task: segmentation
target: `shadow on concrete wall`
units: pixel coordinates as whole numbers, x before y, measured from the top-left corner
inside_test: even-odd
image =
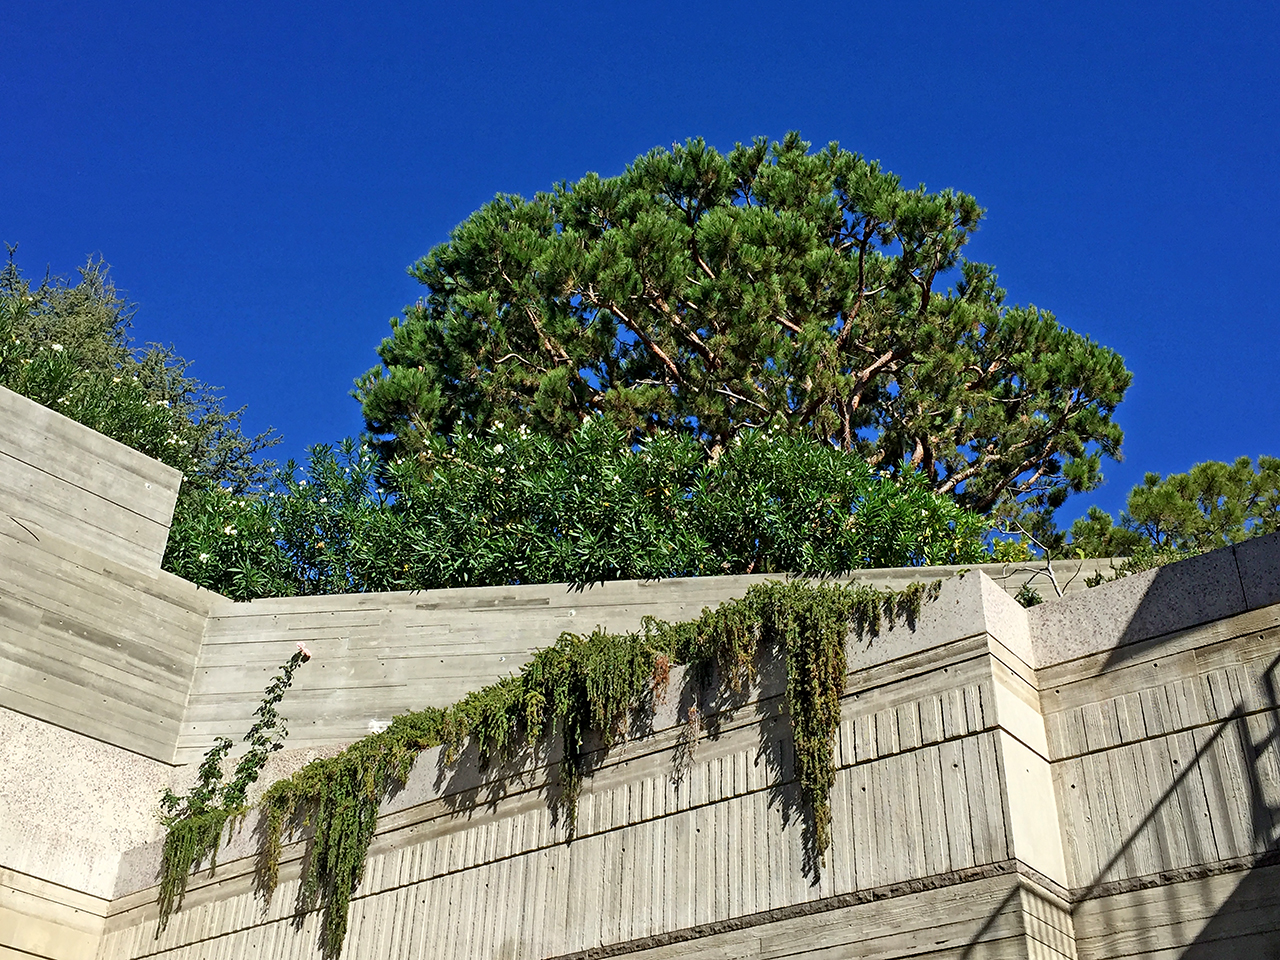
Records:
[[[1070,598],[1076,603],[1099,602],[1099,608],[1110,613],[1126,624],[1114,643],[1103,670],[1110,670],[1136,656],[1143,648],[1134,645],[1280,602],[1280,533],[1268,535],[1122,579],[1091,593]]]
[[[1195,764],[1201,764],[1212,743],[1222,737],[1236,737],[1248,777],[1250,808],[1250,840],[1255,859],[1229,897],[1215,911],[1180,956],[1181,960],[1222,960],[1241,957],[1280,959],[1280,910],[1276,904],[1280,875],[1280,808],[1268,803],[1262,790],[1260,759],[1269,751],[1280,753],[1280,700],[1277,677],[1280,667],[1279,655],[1269,665],[1262,678],[1268,701],[1266,733],[1255,739],[1244,720],[1244,705],[1238,703],[1230,716],[1219,722],[1210,739],[1196,755]],[[1169,894],[1151,920],[1169,924],[1198,925],[1205,913],[1195,911],[1195,900],[1188,904],[1175,899],[1172,888],[1166,888]]]
[[[795,779],[790,728],[783,706],[786,677],[785,663],[771,651],[758,648],[749,683],[736,688],[724,679],[716,663],[673,669],[671,683],[657,695],[649,688],[620,721],[612,743],[596,730],[587,734],[580,748],[581,772],[585,783],[626,744],[647,743],[656,735],[675,738],[673,762],[669,774],[676,791],[687,788],[686,777],[699,755],[699,745],[718,740],[728,724],[753,724],[759,728],[758,760],[770,770],[770,806],[781,810],[784,826],[801,813],[798,797],[788,788]],[[536,795],[549,805],[553,826],[560,826],[570,840],[574,827],[563,819],[566,814],[563,777],[559,768],[565,752],[561,729],[541,734],[536,743],[517,742],[510,751],[494,757],[482,757],[472,737],[456,757],[439,752],[434,785],[449,812],[471,819],[478,811],[493,813],[503,800],[537,782]],[[744,708],[752,711],[749,720],[739,715]],[[393,798],[404,786],[399,784],[388,797]],[[654,748],[660,751],[671,748],[669,744]]]
[[[1140,945],[1142,932],[1169,926],[1164,948],[1151,952],[1187,960],[1224,960],[1241,957],[1280,959],[1280,807],[1269,803],[1263,786],[1280,766],[1280,654],[1262,672],[1263,705],[1251,708],[1237,696],[1233,709],[1212,725],[1211,732],[1142,819],[1088,884],[1072,892],[1073,914],[1087,901],[1116,892],[1145,888],[1151,892],[1133,899],[1124,913],[1126,930],[1108,929],[1107,934],[1135,934],[1125,955],[1149,955]],[[1164,831],[1161,813],[1166,806],[1179,803],[1180,791],[1222,783],[1220,749],[1234,751],[1245,774],[1248,798],[1247,837],[1235,837],[1237,847],[1248,847],[1248,855],[1164,872],[1125,883],[1109,884],[1105,879],[1127,856],[1146,830]],[[1101,673],[1117,668],[1147,649],[1143,641],[1167,642],[1161,635],[1216,621],[1260,605],[1237,571],[1234,550],[1222,550],[1173,567],[1153,571]],[[963,955],[970,957],[1002,914],[1017,907],[1018,892],[1016,886],[976,933]],[[1234,875],[1241,879],[1224,901],[1220,892]],[[1082,941],[1102,931],[1080,928],[1075,932]],[[1209,823],[1205,830],[1230,830],[1230,825]],[[1080,957],[1115,955],[1084,949]],[[1179,953],[1169,953],[1171,943],[1187,944]]]

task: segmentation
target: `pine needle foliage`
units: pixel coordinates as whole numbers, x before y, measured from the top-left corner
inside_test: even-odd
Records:
[[[1118,458],[1123,433],[1112,417],[1132,379],[1118,354],[1063,326],[1046,310],[1009,303],[993,268],[963,255],[984,214],[974,197],[954,190],[911,189],[878,164],[833,143],[816,150],[793,131],[773,144],[762,137],[722,153],[698,138],[638,156],[619,176],[588,175],[527,198],[503,194],[473,213],[409,270],[424,286],[422,299],[407,307],[378,351],[381,363],[356,381],[367,427],[388,456],[408,456],[440,434],[480,432],[493,423],[522,424],[539,434],[567,437],[585,415],[609,414],[636,439],[667,434],[694,436],[709,447],[724,446],[745,429],[766,428],[832,442],[880,467],[925,473],[931,488],[983,514],[1052,511],[1069,495],[1101,483],[1101,457]]]
[[[362,878],[367,850],[375,832],[379,804],[407,779],[417,755],[441,745],[449,763],[470,743],[483,763],[512,758],[558,733],[562,745],[556,812],[571,839],[589,743],[601,743],[606,749],[626,732],[631,717],[665,696],[667,674],[672,665],[688,665],[706,676],[714,669],[733,690],[740,692],[755,679],[758,663],[783,655],[787,664],[787,704],[795,745],[796,769],[815,851],[820,857],[830,844],[830,791],[834,776],[834,744],[846,669],[846,642],[851,632],[876,637],[884,619],[913,621],[923,601],[935,597],[939,584],[913,586],[901,592],[875,590],[865,585],[790,581],[755,585],[743,597],[703,611],[698,619],[676,625],[648,618],[637,633],[615,634],[598,629],[586,636],[564,633],[515,674],[473,693],[446,709],[432,708],[395,717],[389,728],[358,741],[336,756],[315,761],[267,790],[261,802],[267,828],[259,862],[261,893],[269,900],[277,884],[284,839],[290,829],[311,830],[296,909],[323,909],[321,944],[325,957],[339,957],[347,928],[349,900]],[[169,823],[175,851],[206,846],[215,822],[197,818]],[[167,870],[195,860],[165,861]]]
[[[1209,461],[1197,464],[1184,474],[1147,473],[1142,483],[1132,488],[1117,521],[1096,506],[1072,525],[1070,548],[1093,557],[1129,557],[1125,572],[1136,572],[1280,530],[1280,458],[1263,455],[1255,461],[1243,456],[1232,463]]]

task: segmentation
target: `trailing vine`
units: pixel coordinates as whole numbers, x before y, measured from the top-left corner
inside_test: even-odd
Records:
[[[282,748],[288,727],[276,708],[290,686],[296,669],[311,658],[311,653],[302,642],[268,685],[261,703],[255,712],[257,719],[243,739],[251,746],[238,762],[233,780],[223,785],[222,762],[234,743],[229,738],[219,737],[206,754],[198,770],[196,783],[188,794],[181,796],[166,788],[160,800],[161,821],[167,829],[162,852],[158,898],[160,920],[156,936],[165,929],[172,913],[181,907],[189,876],[206,859],[214,870],[224,828],[227,821],[246,812],[248,788],[257,780],[268,755]]]
[[[632,714],[664,699],[671,666],[687,665],[706,678],[714,667],[731,690],[740,693],[755,677],[759,662],[783,654],[787,665],[787,705],[795,747],[795,767],[814,853],[823,858],[830,843],[830,791],[834,776],[834,744],[846,671],[846,642],[851,630],[866,638],[878,635],[883,619],[913,621],[925,599],[935,598],[940,584],[913,585],[897,593],[866,586],[792,581],[754,585],[744,597],[704,611],[696,620],[671,625],[648,617],[636,633],[612,634],[599,629],[586,636],[564,633],[515,674],[473,693],[446,709],[432,708],[395,717],[387,729],[356,742],[334,757],[317,760],[268,788],[261,801],[266,827],[259,863],[260,892],[268,901],[276,888],[285,833],[292,826],[311,830],[296,907],[299,913],[322,907],[321,949],[327,958],[339,957],[347,926],[349,899],[361,880],[381,801],[406,780],[419,753],[440,745],[451,763],[466,744],[475,746],[482,763],[509,758],[558,731],[562,740],[556,813],[572,838],[588,737],[597,736],[606,748],[624,734]],[[166,839],[161,896],[162,917],[182,903],[164,892],[202,858],[186,851],[216,852],[217,836],[229,816],[243,812],[243,794],[238,794],[240,806],[218,810],[221,821],[205,806],[190,804],[166,820],[173,843]],[[695,709],[690,714],[690,725],[702,722]]]

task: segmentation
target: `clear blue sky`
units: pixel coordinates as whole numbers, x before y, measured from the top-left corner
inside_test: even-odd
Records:
[[[1126,431],[1125,463],[1107,465],[1104,490],[1063,510],[1064,521],[1094,501],[1113,511],[1145,470],[1180,471],[1201,460],[1280,453],[1280,308],[1274,290],[1280,258],[1280,16],[1274,3],[697,3],[260,3],[187,4],[15,0],[0,23],[0,73],[7,110],[0,132],[0,240],[20,243],[18,261],[28,274],[71,273],[91,252],[107,258],[117,282],[138,304],[135,338],[173,343],[203,379],[220,385],[254,431],[273,424],[285,437],[280,459],[360,431],[359,407],[348,395],[353,378],[372,365],[389,319],[418,294],[404,269],[495,192],[530,193],[592,170],[609,176],[646,149],[700,135],[718,147],[796,129],[818,145],[832,139],[881,162],[908,182],[970,191],[989,212],[968,254],[995,264],[1012,300],[1036,304],[1124,355],[1136,381],[1117,417]]]

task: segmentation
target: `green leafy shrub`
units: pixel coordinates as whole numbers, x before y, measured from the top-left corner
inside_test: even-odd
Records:
[[[290,464],[269,492],[256,498],[207,496],[191,502],[176,519],[165,564],[181,576],[239,599],[261,596],[552,582],[588,583],[609,580],[778,572],[828,576],[862,568],[980,562],[984,555],[984,520],[931,489],[918,473],[892,478],[873,472],[861,457],[810,439],[747,431],[714,457],[694,440],[664,435],[633,448],[622,431],[594,417],[562,441],[520,429],[433,439],[419,456],[382,466],[368,449],[349,441],[337,448],[315,447],[306,472]]]
[[[187,375],[189,363],[170,349],[153,344],[143,351],[132,348],[128,333],[134,311],[112,285],[106,264],[91,259],[80,271],[80,281],[73,285],[60,278],[47,278],[34,289],[15,266],[12,247],[8,262],[0,272],[0,384],[183,472],[183,494],[220,485],[241,493],[264,481],[274,465],[259,460],[257,455],[277,441],[269,432],[252,438],[240,431],[240,411],[225,412],[215,388]]]
[[[232,599],[241,601],[270,596],[289,596],[297,593],[293,569],[278,542],[278,530],[270,498],[264,495],[234,494],[230,489],[215,487],[190,492],[178,499],[163,562],[164,568],[200,586],[216,590]]]

